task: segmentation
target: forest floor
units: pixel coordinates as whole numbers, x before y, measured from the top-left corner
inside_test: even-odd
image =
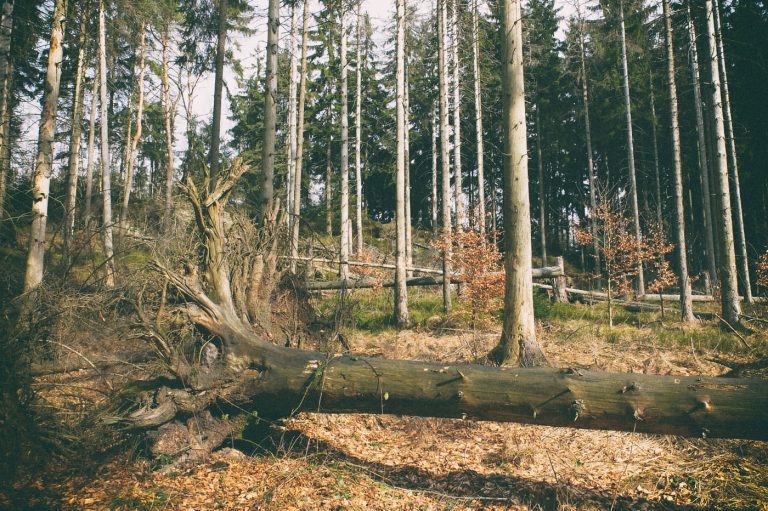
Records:
[[[203,465],[180,470],[163,459],[149,460],[138,451],[122,448],[97,459],[75,461],[57,454],[45,470],[19,488],[29,509],[113,510],[376,509],[612,510],[617,509],[768,509],[768,443],[748,441],[688,439],[677,437],[457,420],[368,415],[301,414],[274,426],[268,440],[257,436],[235,440]],[[672,316],[662,320],[659,314],[618,312],[614,329],[607,326],[605,305],[553,304],[537,298],[538,335],[552,366],[593,368],[607,371],[683,375],[723,375],[729,368],[710,359],[719,358],[738,363],[767,357],[768,334],[757,329],[747,337],[753,351],[749,355],[737,336],[708,322],[682,329]],[[437,294],[427,290],[416,291],[411,299],[415,329],[399,332],[386,325],[391,303],[382,290],[354,294],[352,326],[343,331],[354,353],[400,359],[473,362],[494,346],[501,330],[497,317],[471,329],[460,311],[447,318],[441,315]],[[68,399],[64,376],[41,378],[51,401]],[[128,339],[115,323],[102,322],[100,332],[113,328],[114,338]],[[80,323],[82,350],[97,349],[85,337],[90,327]],[[101,385],[100,378],[85,379],[75,372],[78,386]],[[333,301],[325,298],[317,305],[328,308]]]

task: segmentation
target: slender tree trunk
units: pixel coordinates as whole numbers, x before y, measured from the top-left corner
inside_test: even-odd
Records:
[[[332,199],[332,172],[333,168],[332,163],[332,151],[333,137],[330,137],[327,144],[326,153],[325,195],[326,231],[327,235],[332,236],[333,232],[333,222]]]
[[[747,303],[753,303],[750,274],[742,206],[738,163],[733,126],[733,122],[730,103],[730,98],[724,49],[722,27],[720,23],[720,9],[717,0],[715,0],[714,9],[718,51],[718,61],[721,75],[724,106],[724,118],[726,137],[728,146],[729,166],[731,182],[733,186],[733,197],[735,221],[735,235],[737,247],[740,258],[739,270],[741,274],[742,282],[744,289],[744,298]]]
[[[124,185],[127,172],[127,166],[130,155],[132,138],[134,107],[134,86],[136,78],[136,67],[134,63],[131,69],[131,76],[128,91],[128,99],[126,127],[124,140],[125,144],[122,156],[122,160],[119,166],[120,169],[118,178]],[[118,227],[123,226],[122,218],[119,218],[117,223]],[[133,48],[133,60],[135,63],[135,48]],[[126,193],[123,189],[123,195]]]
[[[536,104],[536,144],[537,156],[538,178],[538,190],[539,208],[540,216],[539,220],[540,234],[540,242],[542,265],[547,265],[547,248],[546,225],[546,213],[544,189],[544,178],[541,142],[542,133],[540,115],[540,105]]]
[[[340,57],[341,79],[341,136],[340,169],[341,206],[340,211],[341,220],[340,241],[340,257],[341,261],[340,270],[341,280],[347,280],[349,275],[348,259],[350,250],[349,235],[351,229],[349,211],[349,127],[348,94],[347,43],[347,28],[346,23],[347,13],[346,2],[342,1],[340,18],[341,32]]]
[[[460,76],[459,48],[460,28],[458,11],[459,11],[459,0],[453,0],[452,19],[452,64],[453,82],[452,86],[453,100],[453,119],[454,141],[453,149],[454,153],[454,191],[456,230],[457,235],[460,235],[463,229],[464,216],[463,205],[463,180],[461,158],[461,109]]]
[[[5,77],[1,83],[2,87],[2,96],[0,99],[0,221],[4,216],[5,198],[7,194],[7,189],[10,171],[10,129],[11,107],[9,99],[11,91],[12,63],[9,58],[5,64],[6,70]]]
[[[307,63],[308,31],[309,17],[309,0],[304,0],[303,10],[302,31],[301,64],[299,90],[297,133],[296,160],[294,167],[295,171],[292,207],[293,207],[293,221],[291,225],[291,251],[292,255],[291,268],[295,273],[295,260],[298,255],[298,249],[300,229],[302,172],[303,158],[305,105],[306,99]]]
[[[137,157],[139,143],[141,138],[144,94],[145,51],[145,24],[142,23],[140,29],[140,46],[139,67],[138,90],[136,121],[136,130],[132,138],[127,163],[127,167],[123,189],[123,193],[120,220],[120,230],[124,232],[127,227],[130,197],[134,172],[134,163]]]
[[[38,145],[34,174],[32,180],[32,220],[29,239],[29,247],[24,284],[25,293],[33,290],[41,284],[43,278],[46,247],[46,231],[49,195],[53,158],[53,148],[63,52],[64,18],[66,11],[66,0],[56,0],[54,4],[49,52],[43,97],[43,108],[40,119]]]
[[[406,328],[409,324],[408,297],[406,284],[407,276],[407,251],[406,226],[407,220],[405,203],[406,195],[405,186],[406,167],[405,144],[406,119],[404,102],[405,76],[405,0],[396,0],[396,22],[397,26],[396,45],[396,119],[397,153],[396,176],[396,260],[395,283],[395,321],[398,328]]]
[[[597,210],[595,167],[593,157],[591,130],[591,125],[589,105],[588,80],[584,40],[584,25],[580,9],[578,13],[579,21],[579,32],[580,60],[582,79],[582,98],[584,111],[585,131],[590,200],[591,216],[593,216]],[[600,261],[600,254],[597,235],[597,223],[591,220],[590,225],[593,238],[593,255],[595,259],[595,274],[599,274],[601,266]]]
[[[362,254],[363,250],[362,187],[362,168],[361,170],[362,139],[361,135],[362,123],[361,105],[362,99],[362,61],[361,48],[363,41],[363,20],[361,12],[361,0],[357,0],[357,7],[356,44],[356,77],[355,114],[356,123],[355,128],[355,164],[356,198],[356,249],[355,251],[358,256]]]
[[[86,179],[86,185],[84,201],[84,224],[86,232],[86,239],[90,240],[89,232],[91,225],[92,207],[93,185],[93,172],[95,157],[95,131],[96,111],[98,106],[99,86],[98,72],[96,72],[93,81],[90,114],[89,132],[87,154]]]
[[[712,195],[710,189],[709,159],[707,153],[706,133],[705,129],[698,60],[698,52],[696,42],[697,38],[689,1],[686,5],[689,33],[694,100],[696,116],[697,135],[698,157],[700,172],[701,197],[703,205],[702,212],[703,216],[706,257],[709,277],[712,281],[718,278],[714,237],[714,227],[712,207]]]
[[[657,138],[657,119],[655,107],[655,99],[653,85],[653,77],[652,71],[649,78],[650,94],[651,118],[653,150],[654,156],[655,181],[656,193],[656,212],[657,222],[659,226],[663,225],[662,203],[661,188],[659,157]],[[672,151],[676,151],[674,147]]]
[[[685,231],[685,215],[683,197],[683,183],[680,134],[678,116],[677,92],[676,87],[673,34],[670,7],[670,0],[663,0],[666,34],[668,69],[668,79],[670,95],[670,105],[671,127],[674,170],[675,208],[675,231],[677,244],[676,249],[678,263],[681,306],[681,318],[684,323],[696,322],[693,312],[690,281],[688,271]]]
[[[440,131],[440,153],[442,169],[441,213],[442,219],[442,230],[441,234],[443,273],[450,274],[452,245],[452,233],[450,199],[450,163],[448,149],[448,89],[446,71],[447,57],[446,53],[447,39],[447,0],[438,0],[438,47],[439,103]],[[451,287],[449,281],[444,281],[443,288],[443,303],[445,312],[449,312],[451,308]]]
[[[298,21],[297,17],[299,13],[294,2],[291,6],[291,24],[289,40],[290,63],[289,66],[289,93],[288,116],[288,127],[287,162],[286,205],[289,232],[292,228],[292,223],[297,220],[292,216],[293,210],[293,203],[296,157],[297,133],[297,94],[296,71],[297,58],[296,57],[296,34]]]
[[[268,29],[266,65],[267,85],[265,96],[264,117],[264,133],[262,141],[262,181],[260,207],[261,213],[260,217],[271,211],[273,199],[274,164],[276,126],[276,112],[278,64],[277,60],[279,33],[279,0],[269,0],[268,17]]]
[[[522,48],[523,44],[520,0],[504,0],[502,16],[502,70],[504,155],[503,159],[504,177],[504,192],[503,196],[505,244],[505,285],[503,329],[499,343],[489,355],[489,359],[499,364],[516,363],[522,366],[532,366],[546,364],[546,360],[536,340],[533,304],[532,279],[532,260],[527,148],[527,139]]]
[[[478,30],[479,4],[479,0],[475,0],[472,15],[472,34],[475,106],[476,144],[477,161],[478,213],[478,228],[481,233],[486,234],[486,209],[485,188],[484,165],[484,150],[483,127],[482,104],[479,57],[480,46]]]
[[[210,187],[215,185],[220,165],[220,140],[222,109],[223,72],[226,49],[228,4],[228,0],[219,0],[218,12],[219,16],[217,43],[217,47],[215,59],[214,100],[211,136],[211,143],[209,151]]]
[[[439,234],[438,211],[438,189],[437,185],[438,177],[438,153],[437,144],[438,140],[437,113],[433,107],[431,119],[431,126],[432,130],[431,134],[432,150],[432,156],[431,207],[431,225],[432,229],[435,234]]]
[[[84,104],[83,84],[85,65],[86,29],[86,11],[81,14],[78,42],[78,51],[73,98],[69,152],[67,188],[64,207],[65,213],[65,224],[63,230],[63,247],[62,262],[65,267],[70,264],[71,238],[74,232],[75,214],[78,178],[80,145],[81,144],[83,108]]]
[[[106,275],[105,276],[105,286],[110,288],[115,286],[115,271],[113,247],[111,193],[111,169],[109,149],[108,134],[107,81],[106,52],[106,26],[104,0],[99,0],[99,49],[100,63],[99,68],[100,90],[101,163],[102,177],[103,212],[102,211],[103,225],[102,235],[103,239]]]
[[[635,162],[631,107],[626,40],[625,22],[623,4],[623,0],[620,0],[620,9],[621,49],[622,57],[623,87],[625,104],[627,137],[627,142],[628,164],[630,183],[630,195],[634,224],[635,236],[638,244],[642,243],[642,234],[640,224],[640,216],[639,212]],[[644,271],[641,261],[638,265],[637,290],[639,295],[645,295]]]
[[[405,247],[406,255],[406,259],[408,267],[413,266],[413,245],[411,199],[411,187],[410,168],[411,164],[410,153],[410,105],[409,78],[407,52],[406,50],[404,61],[404,107],[404,161],[405,165],[404,190],[405,220],[405,232],[406,242]],[[413,273],[408,271],[408,277],[412,277]],[[407,27],[407,16],[403,24]]]
[[[706,10],[711,79],[713,92],[712,103],[716,144],[716,151],[715,166],[717,178],[717,183],[719,215],[718,219],[720,236],[721,260],[720,264],[722,308],[723,319],[732,325],[740,321],[741,307],[739,299],[734,242],[728,170],[726,143],[721,94],[721,86],[716,43],[715,24],[712,0],[706,0]]]
[[[170,97],[170,83],[168,73],[168,61],[167,54],[169,43],[169,26],[166,25],[163,31],[161,43],[162,47],[162,77],[163,103],[165,130],[166,168],[164,212],[163,228],[166,233],[169,232],[173,222],[172,216],[174,167],[173,148],[173,136],[171,116],[172,116],[172,107]]]

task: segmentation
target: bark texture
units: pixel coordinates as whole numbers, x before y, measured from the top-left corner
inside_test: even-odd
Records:
[[[304,134],[305,105],[306,101],[307,61],[308,34],[309,22],[309,0],[304,0],[302,24],[301,69],[300,69],[297,130],[296,159],[294,171],[293,191],[291,233],[291,253],[294,260],[298,255],[298,251],[301,217],[301,200]],[[292,271],[296,266],[292,264]]]
[[[450,274],[452,246],[452,235],[450,193],[450,164],[448,148],[448,89],[446,71],[447,58],[446,54],[447,48],[447,0],[438,0],[438,58],[439,92],[440,144],[441,174],[441,230],[440,235],[442,247],[443,274]],[[443,304],[445,312],[449,312],[451,308],[451,286],[447,281],[443,287]]]
[[[108,129],[107,84],[106,49],[106,26],[104,0],[99,1],[99,43],[100,117],[101,135],[100,139],[101,159],[102,193],[102,234],[105,262],[105,276],[104,283],[106,287],[115,287],[115,272],[112,227],[111,182],[111,162],[109,150]]]
[[[219,0],[218,11],[219,19],[217,37],[217,46],[215,60],[214,96],[213,113],[211,135],[211,143],[209,151],[209,162],[212,179],[211,182],[214,182],[218,174],[220,165],[220,143],[222,104],[223,76],[224,60],[226,49],[228,4],[227,0]]]
[[[267,41],[266,74],[267,75],[264,111],[264,130],[262,142],[262,169],[260,207],[262,216],[267,214],[271,211],[273,203],[274,160],[275,152],[277,87],[279,26],[279,0],[269,0],[268,13],[268,34]]]
[[[397,0],[396,9],[396,113],[397,160],[396,165],[396,257],[395,284],[395,323],[400,328],[406,328],[410,321],[408,306],[408,296],[406,284],[407,274],[407,243],[406,224],[409,220],[406,216],[406,209],[405,205],[406,195],[405,189],[406,185],[405,133],[406,127],[404,98],[405,78],[405,0]]]

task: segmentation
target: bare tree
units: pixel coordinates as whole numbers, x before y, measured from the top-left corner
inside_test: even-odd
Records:
[[[502,31],[503,67],[502,71],[504,155],[504,193],[503,197],[505,242],[505,273],[504,316],[502,332],[499,343],[489,355],[489,359],[499,364],[516,363],[522,366],[532,366],[546,364],[546,360],[536,340],[533,304],[532,277],[532,260],[526,124],[522,45],[522,24],[520,0],[503,0]]]
[[[100,90],[101,163],[103,204],[102,219],[102,237],[103,241],[106,273],[104,282],[106,287],[114,287],[115,283],[114,278],[115,269],[114,260],[112,228],[111,183],[111,170],[108,135],[107,71],[106,60],[106,26],[104,0],[99,0],[99,68]]]
[[[640,218],[638,202],[638,196],[635,164],[633,130],[632,123],[631,102],[629,82],[624,6],[623,0],[620,0],[619,4],[620,8],[620,25],[623,83],[623,87],[625,106],[627,137],[627,151],[630,188],[629,192],[631,200],[635,234],[637,241],[639,247],[642,243],[642,234],[640,224]],[[638,263],[637,285],[638,295],[645,295],[644,272],[642,266],[642,262]]]
[[[439,104],[440,130],[440,154],[442,169],[441,215],[442,219],[442,228],[440,239],[442,246],[442,263],[444,276],[450,274],[452,235],[450,198],[450,163],[448,149],[448,91],[446,71],[447,29],[447,0],[438,0],[438,46]],[[445,312],[449,312],[451,308],[451,287],[449,279],[444,279],[443,286],[443,303]]]
[[[84,224],[86,231],[90,230],[92,211],[93,179],[93,172],[95,156],[95,129],[96,111],[98,106],[99,88],[98,70],[94,69],[94,74],[90,112],[89,134],[87,152],[86,179],[86,185],[84,201]]]
[[[43,107],[40,120],[38,146],[32,183],[32,221],[29,238],[29,247],[23,291],[28,292],[33,290],[41,284],[43,277],[46,246],[46,230],[53,157],[53,147],[63,52],[62,46],[64,31],[64,18],[66,10],[66,0],[56,0],[54,4],[50,42],[43,98]]]
[[[662,206],[663,201],[661,193],[661,187],[659,155],[657,136],[657,118],[655,106],[655,97],[653,83],[653,75],[651,70],[649,76],[650,98],[652,137],[652,141],[654,161],[656,196],[656,223],[662,226],[663,222]]]
[[[215,60],[214,99],[212,123],[211,136],[211,143],[209,151],[209,164],[212,178],[211,182],[215,182],[216,177],[219,171],[220,161],[220,137],[221,127],[222,105],[223,73],[224,61],[226,50],[228,4],[227,0],[219,0],[218,11],[218,18],[217,45]]]
[[[536,148],[537,154],[538,186],[539,212],[540,216],[539,221],[542,265],[547,265],[547,247],[546,224],[546,213],[544,179],[542,149],[541,145],[542,131],[540,113],[540,105],[536,103]]]
[[[703,205],[702,211],[703,215],[706,257],[708,271],[710,279],[717,279],[718,275],[717,269],[714,236],[714,228],[712,206],[712,195],[710,191],[709,162],[707,154],[707,145],[705,137],[704,119],[702,101],[697,47],[696,42],[697,38],[689,1],[686,5],[691,59],[691,66],[696,117],[698,154],[700,184],[702,190],[701,197]]]
[[[340,181],[341,203],[340,213],[341,217],[340,246],[340,272],[341,280],[346,281],[349,275],[349,268],[348,264],[350,247],[349,234],[351,230],[349,211],[349,125],[348,98],[347,39],[346,13],[347,9],[346,1],[342,0],[340,17],[341,35],[340,51],[341,87],[341,132],[340,171],[341,177]]]
[[[395,279],[396,283],[395,292],[395,323],[400,328],[407,327],[410,321],[408,307],[408,297],[406,284],[407,272],[406,223],[410,220],[406,217],[405,198],[406,176],[405,143],[406,119],[404,106],[405,72],[405,0],[397,0],[396,7],[396,123],[397,148],[396,181],[396,266]]]
[[[464,220],[463,205],[463,180],[461,158],[461,105],[460,82],[459,41],[460,36],[459,9],[460,5],[459,0],[453,0],[452,17],[452,44],[451,48],[453,81],[452,86],[453,103],[454,167],[454,191],[456,231],[457,237],[462,232]]]
[[[143,113],[144,91],[145,53],[145,25],[142,21],[140,29],[139,41],[140,49],[139,64],[138,93],[136,119],[136,130],[132,137],[127,163],[123,191],[122,204],[120,218],[120,230],[124,231],[127,227],[130,197],[134,172],[134,164],[138,151],[138,147],[142,133],[142,119]]]
[[[279,0],[269,0],[268,13],[268,28],[266,66],[266,76],[267,74],[264,113],[264,129],[262,143],[262,165],[260,209],[260,217],[272,210],[273,196],[274,167],[276,124],[277,81],[278,65],[277,59],[279,34]]]
[[[409,83],[408,60],[408,41],[406,36],[404,46],[404,93],[403,104],[404,116],[404,155],[405,169],[404,182],[405,230],[406,244],[405,242],[406,261],[409,268],[413,266],[413,245],[411,199],[411,187],[410,168],[411,164],[410,153],[410,100]],[[408,29],[408,19],[406,10],[404,23],[406,34]],[[414,272],[408,271],[408,277],[412,277]]]
[[[11,40],[13,21],[13,12],[14,4],[13,0],[4,0],[2,7],[2,13],[0,19],[0,85],[1,89],[0,104],[0,221],[3,217],[10,163],[5,154],[9,152],[10,142],[9,138],[10,132],[9,120],[11,83],[13,66],[11,55]]]
[[[437,191],[438,171],[438,151],[437,147],[438,137],[437,113],[435,108],[433,108],[431,118],[431,129],[432,155],[431,208],[431,226],[435,234],[439,232],[438,215],[438,195]]]
[[[168,50],[170,43],[170,20],[166,20],[163,27],[161,36],[162,56],[162,71],[161,76],[163,96],[163,106],[165,129],[165,141],[166,169],[163,228],[167,233],[172,224],[173,185],[174,171],[173,140],[173,128],[172,115],[173,109],[171,104],[168,55]]]
[[[475,127],[476,139],[478,194],[478,228],[482,234],[486,232],[486,212],[485,189],[484,166],[484,142],[483,127],[482,104],[481,83],[479,57],[479,49],[480,45],[478,29],[479,7],[480,0],[475,0],[472,12],[472,37],[473,59],[474,83],[475,105]]]
[[[301,202],[301,192],[303,157],[304,129],[305,106],[306,98],[307,64],[308,31],[309,19],[309,0],[304,0],[303,10],[301,60],[297,129],[297,138],[296,155],[293,197],[292,205],[293,209],[292,213],[293,221],[291,225],[291,251],[292,257],[291,270],[295,272],[295,262],[298,255],[298,248],[300,228]]]
[[[673,172],[675,196],[675,217],[676,251],[679,275],[679,282],[681,302],[681,320],[688,323],[696,321],[693,312],[690,281],[688,271],[685,231],[685,217],[683,197],[683,183],[681,153],[680,132],[679,128],[677,94],[675,75],[674,46],[670,7],[670,0],[663,0],[663,5],[665,21],[670,101],[671,130],[674,168]],[[661,229],[662,224],[660,221],[657,228]]]
[[[716,40],[713,0],[706,0],[706,11],[708,43],[712,90],[712,106],[714,121],[714,133],[716,141],[716,155],[714,159],[717,190],[719,196],[718,205],[719,211],[718,220],[720,248],[721,252],[720,273],[722,308],[723,319],[731,324],[740,322],[741,308],[739,300],[731,205],[726,143],[721,92],[721,87]]]
[[[740,258],[739,270],[741,275],[744,291],[744,298],[747,303],[753,303],[749,265],[743,215],[737,154],[735,142],[731,109],[723,40],[722,28],[720,24],[720,12],[719,3],[715,0],[714,8],[716,33],[718,48],[718,62],[722,79],[722,88],[724,105],[724,119],[729,161],[729,167],[731,182],[733,186],[733,198],[735,211],[736,243]]]
[[[74,232],[75,214],[80,149],[82,130],[82,119],[84,102],[83,83],[85,67],[86,33],[86,13],[84,9],[81,15],[78,42],[77,65],[75,73],[75,81],[72,101],[73,103],[71,118],[71,131],[70,136],[67,187],[64,206],[65,214],[65,224],[63,230],[63,263],[66,267],[70,261],[71,238]]]
[[[296,57],[296,36],[298,11],[296,7],[296,3],[291,3],[291,23],[289,41],[289,52],[290,56],[289,71],[289,92],[288,115],[288,127],[287,162],[286,199],[286,210],[292,214],[293,210],[292,204],[294,197],[294,188],[296,157],[297,133],[297,108]],[[298,220],[291,214],[287,215],[290,231],[293,222]]]

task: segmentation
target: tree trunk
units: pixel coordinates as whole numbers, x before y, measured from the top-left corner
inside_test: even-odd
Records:
[[[718,49],[718,61],[721,75],[724,106],[724,119],[726,136],[728,147],[730,177],[733,187],[733,195],[735,222],[735,233],[737,248],[740,258],[739,268],[744,289],[744,298],[747,303],[753,303],[750,275],[741,196],[738,163],[733,126],[733,122],[730,103],[730,98],[723,42],[722,28],[720,24],[720,11],[719,4],[716,0],[714,6],[715,21]]]
[[[289,51],[289,71],[288,75],[289,87],[288,114],[288,139],[286,145],[286,165],[287,171],[285,187],[286,199],[285,204],[286,210],[290,213],[294,212],[292,207],[295,173],[296,143],[297,132],[296,128],[297,116],[297,98],[296,65],[297,61],[296,52],[296,35],[298,19],[297,20],[298,13],[295,2],[291,6],[291,20],[288,51]],[[293,221],[292,214],[287,215],[289,233],[292,230],[291,225]]]
[[[474,86],[475,102],[475,122],[477,163],[478,211],[478,229],[484,236],[486,232],[486,208],[485,189],[484,166],[484,143],[481,86],[480,82],[479,45],[480,47],[478,28],[479,6],[479,0],[475,0],[472,15],[472,33],[473,55]]]
[[[99,69],[100,91],[100,118],[101,138],[100,142],[101,156],[102,185],[103,205],[102,220],[103,224],[102,229],[106,273],[104,282],[106,287],[111,288],[115,285],[114,275],[115,271],[113,247],[111,195],[111,168],[108,135],[107,80],[106,55],[106,26],[104,0],[99,0],[99,52],[100,62]]]
[[[663,226],[663,216],[662,211],[663,201],[661,193],[661,186],[659,156],[657,137],[657,119],[655,107],[655,98],[653,84],[653,75],[651,70],[649,79],[650,93],[651,119],[653,149],[655,177],[656,197],[656,220],[659,227]],[[678,149],[673,148],[673,151],[678,151]],[[679,128],[677,138],[679,139]]]
[[[709,278],[714,280],[718,278],[714,237],[714,227],[712,207],[712,195],[710,191],[709,164],[703,111],[696,39],[695,25],[691,13],[690,0],[686,5],[690,44],[692,76],[696,117],[698,154],[700,174],[701,196],[703,205],[702,212],[703,216],[706,256]]]
[[[66,8],[66,0],[56,0],[54,6],[45,84],[43,95],[43,108],[40,119],[38,145],[34,174],[32,180],[32,221],[29,238],[29,247],[24,284],[25,293],[33,290],[41,284],[43,277],[46,246],[46,231],[50,186],[53,158],[53,149],[63,53],[64,19]]]
[[[580,9],[578,12],[579,26],[580,61],[582,77],[582,98],[584,110],[585,131],[589,185],[591,216],[593,216],[597,210],[595,168],[593,156],[589,104],[588,79],[586,67],[586,59],[584,43],[584,24]],[[595,274],[599,274],[601,266],[597,234],[597,223],[591,220],[590,225],[593,241],[593,255],[595,259]]]
[[[432,163],[431,198],[431,226],[434,234],[439,235],[438,210],[438,150],[437,146],[438,140],[437,115],[435,107],[433,108],[431,118]]]
[[[546,213],[544,189],[544,178],[541,142],[542,133],[540,115],[540,105],[536,104],[536,148],[537,152],[538,186],[539,211],[540,215],[539,221],[540,235],[541,265],[547,265],[547,248],[546,225]]]
[[[409,267],[413,265],[413,245],[411,201],[411,184],[410,169],[411,165],[410,152],[410,104],[409,81],[407,50],[407,36],[405,45],[406,45],[403,71],[404,75],[404,93],[403,102],[404,116],[403,120],[404,126],[404,180],[405,234],[405,241],[406,263]],[[407,32],[407,13],[404,20],[405,29]],[[414,276],[409,273],[409,277]]]
[[[167,52],[169,44],[169,33],[170,27],[166,25],[163,32],[161,41],[162,49],[162,74],[163,104],[165,128],[166,162],[165,196],[164,209],[165,210],[163,223],[164,231],[169,232],[173,221],[172,216],[174,165],[173,149],[172,108],[170,97],[170,86],[168,72],[168,65]]]
[[[627,138],[627,144],[628,166],[630,182],[630,197],[634,224],[635,236],[638,244],[642,244],[642,236],[640,222],[634,151],[634,147],[629,80],[626,40],[625,22],[623,4],[623,0],[620,0],[620,15],[621,45],[623,80],[623,88],[625,105]],[[638,263],[637,290],[639,295],[644,295],[645,291],[644,272],[642,262]]]
[[[7,192],[7,188],[10,171],[10,158],[5,156],[10,154],[10,116],[11,104],[10,97],[12,88],[13,64],[11,57],[11,41],[13,22],[13,10],[14,4],[13,0],[5,0],[2,7],[2,16],[0,20],[0,87],[2,87],[2,96],[0,96],[0,221],[4,216],[5,199]]]
[[[527,146],[522,45],[522,24],[520,0],[504,0],[502,26],[503,69],[502,73],[504,154],[503,161],[504,174],[503,178],[504,188],[503,200],[505,243],[504,259],[506,277],[505,281],[504,314],[502,333],[499,343],[489,355],[489,359],[499,364],[514,363],[523,366],[533,366],[547,363],[536,340],[533,303],[531,267],[532,261]]]
[[[361,111],[362,93],[362,74],[361,47],[363,43],[363,20],[361,12],[361,1],[358,0],[357,4],[356,47],[356,77],[355,114],[356,123],[355,126],[355,164],[356,198],[356,248],[355,252],[359,257],[363,251],[363,229],[362,206],[363,197],[362,194],[362,170],[361,165],[362,145],[362,115]]]
[[[675,217],[676,251],[679,275],[679,279],[681,311],[681,318],[684,323],[695,322],[692,305],[691,286],[688,270],[685,230],[685,215],[683,197],[683,184],[680,135],[678,116],[677,89],[676,90],[673,32],[671,18],[670,0],[664,0],[663,5],[665,21],[668,68],[668,80],[670,95],[670,105],[671,127],[674,172],[673,172],[675,196]]]
[[[260,217],[272,210],[274,171],[274,162],[276,127],[276,115],[278,60],[279,20],[279,0],[269,0],[268,15],[268,28],[266,66],[266,72],[267,76],[264,111],[264,132],[262,142],[262,180],[260,204]]]
[[[66,268],[70,263],[71,238],[74,232],[75,214],[78,178],[79,158],[81,140],[83,108],[84,104],[83,84],[85,65],[86,27],[86,10],[81,15],[78,42],[78,54],[72,103],[71,128],[68,160],[68,171],[67,188],[64,207],[65,215],[65,221],[63,231],[63,246],[62,263]]]
[[[326,154],[326,163],[325,186],[324,195],[325,199],[326,227],[326,234],[331,237],[333,233],[333,222],[332,199],[332,147],[333,139],[331,135],[327,143]]]
[[[406,196],[406,172],[405,141],[406,121],[404,99],[405,75],[405,0],[397,0],[396,5],[396,122],[397,149],[396,178],[396,260],[395,283],[395,322],[398,328],[406,328],[409,324],[408,297],[406,284],[407,274],[407,231],[406,224],[409,220],[406,216],[406,208],[405,204]]]
[[[140,29],[140,48],[139,67],[138,90],[136,121],[136,130],[132,138],[127,163],[127,167],[123,189],[122,205],[120,219],[120,231],[124,233],[128,225],[128,218],[129,206],[134,170],[134,163],[137,157],[139,143],[141,138],[144,94],[145,51],[145,24],[142,23]]]
[[[291,224],[291,249],[292,259],[291,268],[295,273],[295,259],[298,255],[301,213],[301,196],[304,134],[307,71],[307,57],[309,14],[309,0],[304,0],[303,10],[302,31],[301,64],[299,87],[299,95],[297,129],[296,161],[294,165],[293,198],[292,205],[293,209],[292,214],[293,220]]]
[[[712,92],[712,103],[716,144],[716,156],[714,160],[717,177],[718,204],[719,210],[718,220],[720,236],[721,260],[720,264],[722,308],[722,317],[731,324],[740,322],[741,307],[738,294],[738,288],[731,207],[726,144],[721,93],[721,87],[716,42],[715,25],[712,0],[706,0],[708,43],[710,58]]]
[[[351,229],[349,210],[349,127],[348,94],[347,43],[347,28],[346,23],[347,11],[345,2],[342,1],[340,17],[341,32],[340,57],[341,79],[341,123],[340,180],[341,201],[340,214],[341,218],[340,241],[340,275],[342,280],[346,280],[349,275],[349,267],[348,263],[350,248],[349,234]]]
[[[224,61],[226,50],[228,5],[228,0],[219,0],[218,12],[219,16],[218,23],[217,45],[215,61],[214,98],[211,137],[211,143],[209,151],[209,162],[211,177],[211,183],[215,183],[220,167],[220,140],[222,109],[222,98]]]
[[[95,131],[96,111],[98,106],[99,86],[98,74],[97,69],[93,81],[90,113],[89,134],[87,152],[86,181],[86,187],[84,201],[84,224],[86,232],[86,239],[88,239],[90,245],[90,237],[89,233],[91,225],[93,186],[93,172],[95,156]]]
[[[447,39],[447,0],[438,0],[438,47],[439,103],[440,131],[440,154],[442,169],[441,211],[442,223],[441,239],[443,271],[445,275],[450,274],[452,244],[452,234],[450,196],[450,165],[448,149],[448,89],[446,71],[447,57],[446,53]],[[443,288],[443,304],[445,313],[451,311],[451,287],[449,282],[445,282]]]
[[[461,158],[461,105],[460,82],[459,43],[460,32],[459,15],[459,0],[453,0],[452,17],[452,43],[451,47],[452,53],[452,65],[453,81],[452,85],[453,103],[453,115],[454,187],[455,216],[457,237],[462,233],[464,220],[463,201],[463,180]],[[460,236],[457,242],[461,243]]]

